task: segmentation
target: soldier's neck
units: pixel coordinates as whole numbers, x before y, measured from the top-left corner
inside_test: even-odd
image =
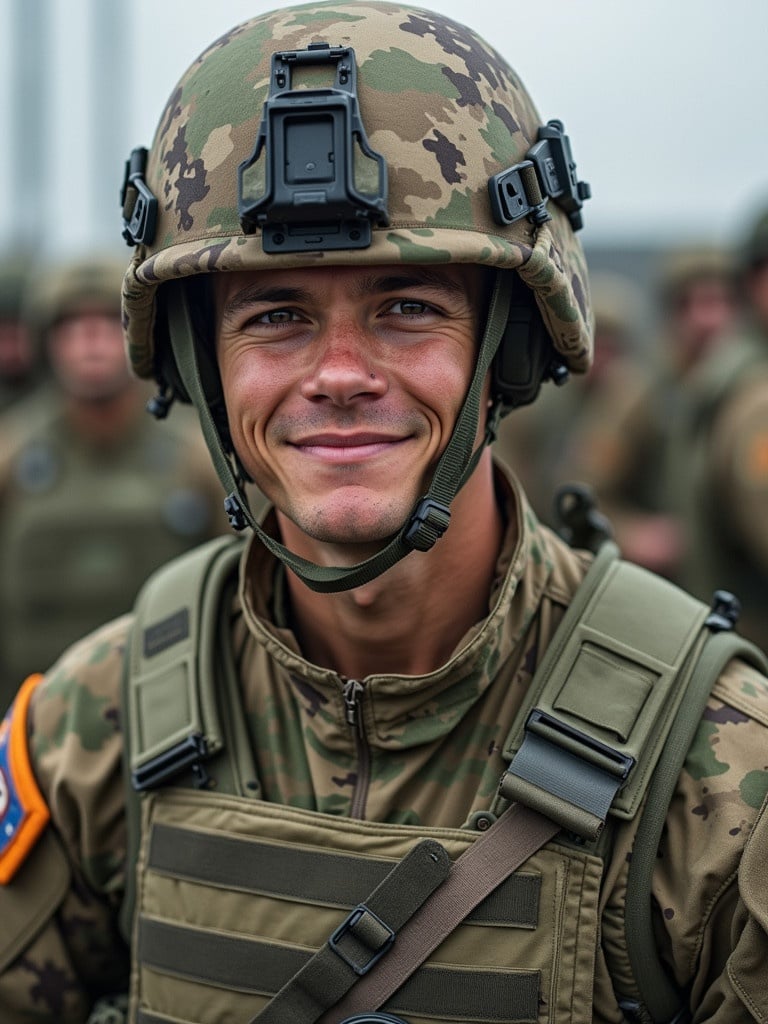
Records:
[[[348,678],[361,679],[374,674],[422,675],[434,671],[447,661],[468,630],[489,612],[489,600],[505,525],[495,498],[489,457],[454,503],[450,528],[430,552],[410,554],[381,577],[355,590],[331,595],[314,593],[288,573],[292,624],[305,657]]]

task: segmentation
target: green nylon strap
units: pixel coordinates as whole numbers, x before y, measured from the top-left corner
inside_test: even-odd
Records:
[[[645,1024],[660,1024],[674,1020],[683,1023],[689,1016],[674,1016],[681,1013],[681,995],[659,958],[652,917],[651,883],[663,828],[679,775],[698,728],[712,688],[726,666],[734,657],[742,658],[764,674],[768,674],[768,659],[759,649],[735,633],[723,632],[709,636],[691,674],[684,703],[678,713],[651,781],[635,840],[628,874],[625,913],[625,932],[629,957],[635,982],[641,997],[638,1019]]]
[[[286,984],[250,1024],[313,1024],[324,1011],[335,1004],[382,956],[388,955],[398,932],[424,902],[445,880],[450,870],[451,860],[444,848],[434,840],[422,840],[394,867],[363,904],[359,905],[334,934]]]
[[[473,470],[491,434],[488,430],[482,444],[475,451],[475,438],[482,413],[481,402],[486,376],[504,333],[510,304],[510,290],[503,285],[503,272],[499,271],[496,276],[484,333],[479,349],[474,374],[450,440],[439,461],[427,492],[418,504],[405,526],[385,547],[370,558],[352,567],[321,566],[295,555],[261,529],[249,509],[248,502],[212,417],[202,381],[191,317],[184,289],[179,287],[169,289],[168,316],[173,350],[179,373],[189,396],[197,410],[202,430],[220,480],[227,494],[235,496],[247,523],[257,534],[266,547],[312,589],[319,592],[336,592],[361,586],[380,575],[414,550],[425,551],[432,547],[448,526],[450,504]]]

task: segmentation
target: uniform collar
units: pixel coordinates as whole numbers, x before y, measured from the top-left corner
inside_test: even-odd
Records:
[[[533,513],[518,483],[504,468],[496,465],[496,490],[506,523],[518,523],[518,529],[507,527],[497,563],[494,585],[489,596],[489,614],[467,632],[445,664],[427,676],[372,676],[365,682],[380,693],[448,686],[465,677],[490,658],[497,660],[507,657],[526,630],[537,609],[552,568],[546,534]],[[331,680],[338,687],[338,674],[307,662],[302,656],[283,609],[278,563],[254,535],[247,545],[241,565],[239,596],[243,616],[249,632],[287,670],[320,685]],[[265,521],[265,529],[275,530],[274,516],[270,512]]]

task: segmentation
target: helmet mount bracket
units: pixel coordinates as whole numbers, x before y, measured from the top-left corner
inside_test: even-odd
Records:
[[[270,88],[253,153],[238,168],[238,210],[244,234],[252,234],[261,228],[264,253],[277,253],[365,248],[371,245],[372,223],[387,225],[387,166],[382,156],[370,148],[359,111],[355,54],[351,47],[332,47],[326,43],[316,43],[303,50],[273,53]],[[291,88],[295,71],[312,72],[334,69],[333,86],[326,88]]]

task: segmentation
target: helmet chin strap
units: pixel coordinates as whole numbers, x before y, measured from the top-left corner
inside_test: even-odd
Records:
[[[472,379],[449,441],[438,462],[427,492],[418,502],[403,527],[375,555],[351,567],[317,565],[294,554],[264,531],[256,521],[210,412],[201,377],[191,317],[184,288],[172,288],[168,303],[170,338],[180,376],[190,398],[197,410],[204,436],[217,473],[227,495],[225,506],[234,527],[241,529],[247,524],[256,532],[263,544],[311,589],[318,592],[340,592],[356,588],[376,578],[413,551],[428,551],[449,527],[451,502],[473,471],[485,446],[493,439],[498,414],[493,408],[488,415],[488,427],[481,443],[475,451],[475,439],[481,415],[484,382],[505,330],[510,302],[509,290],[502,282],[507,271],[497,271],[485,327]]]

